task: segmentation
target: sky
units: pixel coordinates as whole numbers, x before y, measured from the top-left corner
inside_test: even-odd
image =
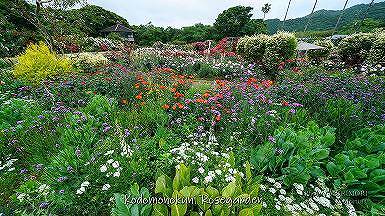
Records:
[[[265,17],[268,19],[276,18],[283,19],[289,0],[88,0],[89,3],[101,6],[106,9],[112,11],[125,18],[132,25],[146,24],[150,22],[155,25],[165,27],[169,26],[176,27],[190,26],[197,23],[209,24],[213,24],[219,13],[231,7],[239,5],[250,6],[254,8],[253,13],[253,18],[263,18],[263,14],[261,11],[262,6],[266,3],[272,4],[272,11]],[[288,19],[300,17],[308,15],[311,11],[314,4],[315,0],[292,0],[291,6],[288,15]],[[322,9],[335,10],[340,10],[344,7],[345,0],[318,0],[318,5],[316,10]],[[371,0],[349,0],[348,7],[362,3],[370,4]],[[384,0],[377,0],[374,2],[380,2]]]

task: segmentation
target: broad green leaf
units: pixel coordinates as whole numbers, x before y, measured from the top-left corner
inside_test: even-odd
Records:
[[[169,216],[169,211],[167,206],[165,205],[156,204],[155,206],[154,204],[153,216]]]
[[[121,194],[114,194],[115,198],[115,208],[112,209],[112,215],[115,216],[129,216],[130,214],[130,210],[125,203],[125,196]]]
[[[245,171],[246,175],[246,180],[248,184],[250,184],[252,180],[251,166],[248,160],[246,163]]]
[[[179,168],[177,171],[173,181],[173,189],[177,191],[181,190],[183,187],[191,185],[190,184],[190,168],[186,167],[184,164],[180,164]]]
[[[131,193],[133,196],[134,197],[138,197],[140,196],[139,189],[139,185],[136,183],[132,185],[130,189]]]
[[[236,190],[236,188],[237,186],[235,181],[233,181],[230,183],[223,189],[222,194],[223,197],[229,198],[233,196]]]
[[[317,159],[318,160],[322,160],[328,157],[329,155],[329,150],[325,149],[320,149],[313,152],[313,157]]]
[[[332,162],[329,162],[326,166],[326,167],[328,171],[332,177],[338,177],[339,174],[341,170],[340,171],[339,167]]]
[[[254,216],[253,210],[249,208],[245,208],[247,209],[244,209],[239,212],[239,216]]]
[[[187,205],[186,203],[182,204],[178,204],[178,202],[176,201],[175,203],[171,205],[171,216],[184,216],[186,214],[187,210]],[[174,191],[172,197],[177,200],[177,198],[182,196],[180,195],[177,191]]]
[[[163,175],[159,177],[158,178],[156,181],[155,193],[161,193],[165,196],[167,197],[171,197],[172,193],[172,189],[171,180],[170,178],[164,175]]]
[[[214,198],[218,196],[219,196],[219,191],[217,189],[210,186],[208,186],[205,191],[206,191],[208,195],[212,198]]]
[[[212,216],[211,210],[207,210],[205,213],[205,216]]]

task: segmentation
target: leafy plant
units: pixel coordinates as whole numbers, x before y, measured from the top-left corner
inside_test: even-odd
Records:
[[[203,212],[207,215],[258,215],[262,206],[259,204],[254,203],[247,207],[243,205],[237,206],[233,206],[220,201],[220,200],[233,199],[252,199],[258,197],[259,185],[253,182],[251,175],[251,171],[250,164],[246,165],[246,175],[247,183],[244,187],[240,176],[223,188],[221,192],[217,189],[212,187],[202,188],[191,186],[190,169],[184,165],[182,163],[177,170],[174,178],[172,181],[167,175],[162,175],[157,179],[156,184],[155,193],[161,194],[165,197],[174,198],[193,198],[197,200],[196,204],[187,203],[177,204],[172,204],[171,206],[161,205],[155,205],[154,207],[155,215],[169,215],[169,211],[173,215],[185,215],[189,212],[189,215],[199,215],[197,211]],[[239,210],[235,209],[239,206]]]
[[[49,47],[42,42],[38,44],[34,44],[30,45],[24,53],[18,57],[18,62],[15,66],[13,72],[16,77],[34,84],[38,84],[45,79],[57,75],[59,75],[70,72],[71,68],[70,60],[63,58],[58,57],[58,56],[50,51]]]
[[[359,131],[355,134],[355,138],[347,142],[345,146],[345,151],[338,154],[332,159],[329,162],[326,167],[328,172],[333,178],[335,187],[341,190],[358,191],[358,194],[351,195],[350,198],[359,199],[360,197],[369,198],[371,202],[369,206],[374,206],[374,203],[381,204],[383,205],[385,201],[384,197],[385,193],[383,186],[385,183],[385,126],[377,126],[372,128],[366,128]]]
[[[127,204],[126,202],[126,198],[131,199],[139,198],[144,199],[149,199],[150,197],[150,193],[148,189],[146,188],[141,188],[139,191],[139,185],[135,183],[135,184],[131,186],[130,191],[129,193],[125,195],[119,194],[115,194],[115,206],[112,210],[112,215],[115,216],[148,216],[150,215],[152,210],[152,206],[149,204]]]
[[[375,38],[373,34],[369,33],[359,33],[353,35],[346,38],[341,41],[338,47],[338,53],[343,61],[348,65],[351,66],[361,64],[365,61],[368,56],[372,46]]]
[[[312,177],[323,177],[325,176],[320,166],[325,163],[323,162],[329,155],[330,151],[329,147],[334,143],[335,139],[334,129],[329,127],[319,128],[315,122],[309,122],[308,127],[297,131],[287,128],[281,128],[277,130],[274,137],[271,137],[269,141],[255,149],[251,156],[251,162],[254,166],[257,172],[262,173],[267,172],[271,172],[275,174],[284,174],[284,183],[288,185],[295,183],[299,183],[306,184]]]

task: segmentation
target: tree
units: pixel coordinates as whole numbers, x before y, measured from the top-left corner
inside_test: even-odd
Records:
[[[214,27],[219,37],[218,39],[220,38],[229,37],[233,37],[242,36],[242,30],[245,26],[246,24],[250,22],[252,16],[251,12],[253,8],[251,7],[240,6],[236,6],[228,9],[224,11],[220,14],[219,15],[214,24]]]
[[[56,21],[59,19],[56,15],[57,12],[73,7],[79,4],[86,4],[87,0],[15,0],[9,2],[13,13],[17,13],[33,25],[40,31],[49,47],[54,51],[54,42],[53,38],[55,34],[56,28]],[[31,10],[31,4],[34,4],[33,9],[35,10]]]
[[[261,19],[252,19],[242,28],[241,32],[242,36],[247,35],[268,34],[267,33],[267,26],[265,22]]]
[[[263,20],[265,20],[266,14],[270,12],[271,8],[271,4],[267,3],[262,7],[262,11],[264,14]]]

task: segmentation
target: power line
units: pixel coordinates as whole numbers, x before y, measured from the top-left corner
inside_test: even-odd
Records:
[[[315,3],[312,10],[311,15],[310,13],[309,18],[304,30],[304,32],[306,32],[309,25],[313,16],[313,14],[317,5],[318,1],[319,0],[315,0]]]
[[[364,21],[367,17],[367,15],[369,11],[373,5],[374,4],[374,0],[371,0],[371,2],[368,7],[364,13],[364,15],[362,17],[360,24],[358,28],[356,28],[356,32],[358,32],[362,27]]]
[[[350,0],[346,0],[343,10],[342,10],[340,15],[335,26],[333,33],[333,36],[335,34],[340,22],[342,17],[344,14],[344,12],[346,8],[349,1]]]
[[[289,0],[289,2],[285,15],[282,26],[282,30],[284,30],[285,24],[287,17],[288,13],[292,0]]]

